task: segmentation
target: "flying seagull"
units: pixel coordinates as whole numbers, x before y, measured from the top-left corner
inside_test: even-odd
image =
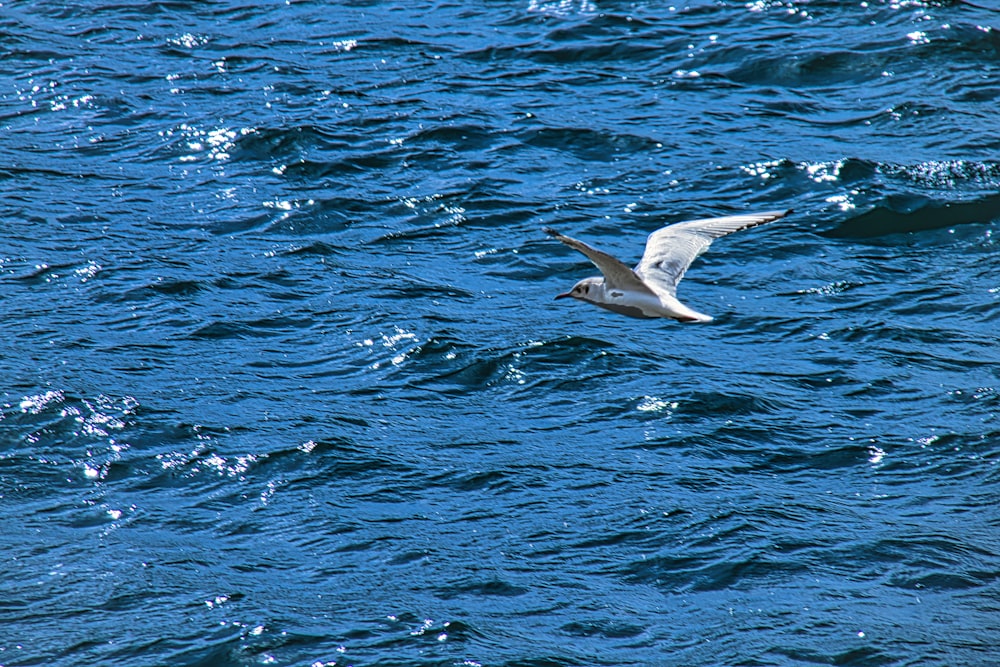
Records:
[[[604,276],[586,278],[578,282],[569,292],[557,295],[556,299],[572,297],[614,312],[637,318],[671,318],[683,322],[711,322],[713,318],[689,308],[678,300],[676,294],[678,284],[693,261],[708,248],[714,239],[742,230],[777,220],[792,212],[787,210],[686,221],[667,226],[655,231],[648,236],[643,256],[635,268],[631,269],[619,260],[576,239],[564,235],[546,226],[543,231],[588,257]]]

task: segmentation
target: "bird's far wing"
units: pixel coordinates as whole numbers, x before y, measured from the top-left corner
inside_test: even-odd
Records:
[[[792,211],[770,211],[765,213],[740,215],[687,221],[661,228],[649,235],[643,257],[635,269],[638,276],[656,291],[663,291],[675,297],[677,285],[692,262],[710,246],[713,240],[731,233],[778,220]]]
[[[614,257],[602,251],[596,249],[579,240],[563,235],[551,228],[546,227],[542,230],[570,247],[584,254],[601,272],[605,278],[605,284],[610,288],[626,289],[652,292],[632,269]]]

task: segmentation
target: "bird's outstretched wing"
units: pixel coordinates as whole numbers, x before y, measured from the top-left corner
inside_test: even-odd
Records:
[[[714,239],[742,230],[778,220],[792,211],[786,210],[686,221],[661,228],[648,236],[643,257],[635,268],[635,274],[656,292],[663,292],[676,297],[676,288],[691,263],[710,246]]]
[[[652,290],[637,276],[635,271],[614,257],[602,251],[596,249],[579,240],[563,235],[551,228],[544,226],[543,231],[570,247],[584,254],[601,272],[604,276],[606,286],[613,289],[624,289],[642,291],[652,294]]]

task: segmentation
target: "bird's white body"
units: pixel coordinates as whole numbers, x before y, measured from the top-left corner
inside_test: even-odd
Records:
[[[574,291],[581,287],[582,294],[568,293],[559,297],[571,296],[613,312],[641,319],[669,318],[687,322],[710,322],[713,318],[708,315],[695,311],[681,303],[677,298],[667,294],[656,294],[645,291],[621,289],[608,286],[604,278],[596,277],[583,280],[574,287]]]
[[[669,318],[684,322],[711,322],[713,317],[696,311],[681,303],[676,296],[677,285],[692,262],[707,249],[715,238],[782,218],[791,211],[772,211],[763,213],[688,221],[661,228],[648,236],[643,257],[635,268],[631,269],[615,258],[580,241],[563,235],[547,227],[545,231],[567,245],[583,253],[602,271],[602,276],[582,279],[570,291],[555,298],[572,297],[614,312],[637,318]]]

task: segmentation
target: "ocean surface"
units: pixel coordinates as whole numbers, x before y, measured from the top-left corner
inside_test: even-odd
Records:
[[[0,665],[235,666],[971,666],[1000,664],[1000,5],[991,0],[778,0],[425,2],[2,0],[0,25]],[[546,225],[635,262],[650,231],[685,219],[788,208],[787,219],[718,240],[679,286],[682,301],[717,318],[710,325],[631,319],[554,296],[596,271],[584,257],[543,234]]]

